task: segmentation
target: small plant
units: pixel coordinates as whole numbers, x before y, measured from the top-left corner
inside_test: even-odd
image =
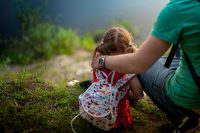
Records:
[[[11,61],[10,58],[7,58],[1,62],[0,65],[0,74],[4,73],[5,72],[7,68],[7,63],[8,65]]]
[[[82,47],[87,50],[90,51],[94,49],[95,45],[95,43],[93,38],[90,34],[86,34],[88,35],[83,36],[81,44],[81,48]]]
[[[80,38],[75,31],[71,30],[72,29],[67,29],[62,27],[58,27],[54,37],[53,43],[54,47],[53,46],[54,50],[58,50],[54,53],[59,54],[71,54],[75,51],[73,50],[78,47],[79,45],[80,47]]]

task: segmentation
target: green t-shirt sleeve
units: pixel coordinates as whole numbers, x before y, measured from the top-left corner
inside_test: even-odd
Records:
[[[175,3],[169,2],[165,7],[160,13],[157,18],[156,23],[155,21],[154,26],[151,32],[152,35],[169,43],[176,44],[176,43],[181,32],[181,29],[182,25],[180,21],[181,21],[180,19],[179,12],[178,8],[177,8]]]

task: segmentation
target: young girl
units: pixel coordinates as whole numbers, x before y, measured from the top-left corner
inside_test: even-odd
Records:
[[[123,54],[132,53],[137,50],[136,49],[132,42],[132,37],[131,35],[125,28],[121,27],[113,27],[109,29],[105,32],[105,33],[100,44],[98,44],[93,53],[93,59],[97,53],[99,53],[105,55],[116,55]],[[135,76],[119,89],[118,88],[119,93],[124,87],[129,86],[130,88],[130,94],[129,93],[129,91],[127,91],[124,97],[119,101],[118,106],[117,119],[114,128],[121,126],[127,127],[132,124],[132,117],[129,104],[129,96],[131,94],[132,98],[133,96],[134,101],[136,101],[143,96],[142,87],[139,82],[137,76]],[[114,83],[125,75],[124,73],[116,72],[115,71],[114,82]],[[93,69],[93,73],[92,82],[97,82],[97,78],[95,73],[96,69]],[[111,71],[111,70],[105,68],[101,68],[103,69],[99,69],[108,75]]]

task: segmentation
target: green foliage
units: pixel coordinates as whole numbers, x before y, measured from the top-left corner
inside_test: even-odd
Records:
[[[34,60],[49,59],[56,55],[61,54],[72,54],[76,48],[81,47],[82,47],[86,49],[91,49],[93,42],[93,41],[92,37],[86,36],[83,40],[83,45],[81,44],[81,40],[80,38],[75,31],[51,24],[47,23],[41,23],[34,26],[36,27],[31,28],[25,32],[23,34],[21,37],[12,38],[9,42],[10,46],[6,49],[0,54],[0,60],[3,60],[8,57],[10,58],[12,62],[10,63],[16,63],[25,64],[33,62]]]
[[[57,29],[57,33],[55,34],[54,45],[55,46],[54,49],[58,49],[57,54],[71,54],[75,51],[73,50],[78,47],[79,45],[80,47],[80,38],[76,33],[76,32],[70,29],[65,29],[61,27],[58,27]]]
[[[82,39],[81,46],[82,47],[87,50],[90,51],[94,49],[95,45],[95,43],[93,37],[89,34],[85,35]]]

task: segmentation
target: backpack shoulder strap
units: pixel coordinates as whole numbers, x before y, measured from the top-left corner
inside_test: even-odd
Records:
[[[125,84],[131,79],[135,76],[137,75],[135,74],[125,74],[124,76],[117,81],[115,85],[116,89],[118,89],[124,85]]]
[[[111,79],[110,84],[113,85],[114,78],[115,74],[115,71],[111,71],[108,75],[107,80],[108,82],[108,78],[111,74]]]
[[[107,79],[107,77],[108,77],[106,73],[100,70],[96,69],[95,71],[95,75],[98,81],[102,79]]]
[[[108,75],[104,72],[100,70],[97,69],[95,72],[95,74],[97,78],[97,80],[106,79],[108,81],[109,76],[111,75],[111,79],[110,84],[113,85],[114,78],[115,74],[115,71],[111,71]]]

